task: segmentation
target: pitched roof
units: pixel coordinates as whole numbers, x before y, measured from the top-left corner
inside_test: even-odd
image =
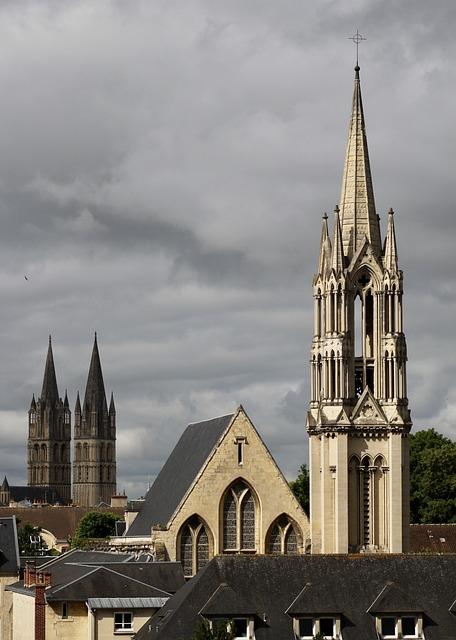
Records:
[[[227,415],[188,425],[146,496],[141,510],[128,530],[126,536],[142,536],[149,535],[153,525],[166,525],[190,487],[193,481],[233,418],[234,414]]]
[[[408,589],[393,582],[388,582],[380,592],[378,596],[367,611],[374,613],[421,613],[425,611],[423,604],[418,601],[415,596],[410,593]]]
[[[74,579],[64,585],[52,586],[46,592],[46,601],[85,601],[90,597],[105,598],[138,597],[170,597],[168,593],[144,582],[135,577],[125,575],[116,571],[114,564],[110,567],[102,566],[85,566],[77,565],[73,567],[74,573]]]
[[[219,614],[235,616],[245,614],[242,603],[249,603],[248,609],[254,608],[260,615],[255,624],[255,640],[289,640],[293,635],[293,613],[314,615],[317,604],[323,614],[341,615],[344,640],[378,640],[375,625],[375,613],[369,609],[383,591],[387,582],[394,582],[398,588],[390,591],[391,606],[406,607],[409,613],[411,600],[423,603],[425,640],[454,638],[454,616],[448,611],[456,598],[456,555],[389,555],[338,556],[334,555],[296,556],[220,556],[215,558],[167,602],[154,618],[151,625],[146,624],[135,636],[135,640],[178,640],[192,635],[202,611],[206,606],[205,615],[209,617]],[[229,587],[234,610],[228,612],[222,597],[217,603],[214,595],[222,584]],[[298,602],[302,611],[293,611],[293,604]],[[218,593],[226,591],[224,586]],[[408,594],[404,600],[402,593]]]
[[[13,515],[12,517],[0,517],[0,575],[13,575],[17,573],[20,565],[18,544],[17,537],[16,519]]]
[[[53,487],[41,486],[10,485],[9,488],[10,500],[16,502],[28,501],[32,502],[44,502],[50,504],[55,504],[56,502],[65,503]]]
[[[256,605],[252,603],[251,599],[246,599],[242,597],[227,584],[222,582],[216,589],[209,599],[202,608],[200,612],[202,616],[230,616],[235,612],[239,615],[257,615]]]
[[[103,552],[90,552],[73,550],[40,566],[40,571],[49,573],[51,577],[51,586],[46,589],[46,600],[51,601],[86,601],[90,598],[167,598],[185,584],[182,566],[177,562],[136,562],[131,554],[123,554]],[[34,587],[25,587],[22,580],[13,585],[8,589],[34,597]]]
[[[335,585],[314,581],[306,584],[287,610],[288,615],[292,616],[302,614],[308,614],[341,613],[342,611],[338,589],[334,589]]]

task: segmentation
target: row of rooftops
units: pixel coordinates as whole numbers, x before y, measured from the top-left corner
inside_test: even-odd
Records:
[[[426,640],[455,640],[456,632],[456,555],[375,555],[339,556],[335,555],[295,556],[217,556],[167,602],[151,621],[135,635],[135,640],[177,640],[191,636],[201,617],[211,620],[246,618],[253,624],[255,640],[288,640],[293,637],[294,621],[304,617],[331,617],[338,620],[343,640],[378,640],[378,620],[384,617],[411,616],[420,621]]]

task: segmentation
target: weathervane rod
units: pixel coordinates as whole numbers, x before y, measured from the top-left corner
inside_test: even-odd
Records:
[[[363,41],[368,39],[364,37],[360,34],[358,28],[354,36],[347,38],[353,41],[356,45],[356,65],[358,68],[359,64],[359,43]]]

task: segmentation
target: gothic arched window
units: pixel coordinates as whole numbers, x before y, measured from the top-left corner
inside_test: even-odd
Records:
[[[282,554],[293,555],[298,554],[299,550],[299,542],[300,536],[296,526],[286,514],[283,514],[273,522],[266,537],[266,553],[273,555],[284,555]]]
[[[246,483],[242,480],[238,480],[226,491],[223,501],[223,547],[224,551],[233,551],[237,552],[248,551],[256,551],[256,504],[252,491]]]
[[[210,550],[208,529],[199,516],[195,515],[188,520],[184,524],[181,529],[178,538],[178,544],[180,559],[182,564],[185,577],[191,577],[208,563],[210,554]]]

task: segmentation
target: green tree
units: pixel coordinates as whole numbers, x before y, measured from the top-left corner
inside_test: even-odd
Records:
[[[41,535],[40,536],[41,528],[28,523],[21,524],[18,519],[18,543],[20,555],[26,556],[41,555],[46,552],[48,548]]]
[[[205,619],[201,619],[194,633],[191,638],[191,640],[232,640],[234,637],[234,632],[230,630],[230,625],[228,620],[221,620],[217,625],[213,625],[215,629],[211,629],[210,623]]]
[[[415,523],[456,523],[456,443],[433,429],[419,431],[410,435],[410,491],[411,521]]]
[[[80,521],[77,527],[73,538],[72,539],[72,546],[74,547],[83,545],[85,540],[95,538],[99,539],[108,537],[115,534],[115,524],[118,519],[118,516],[112,513],[94,512],[88,512]]]
[[[309,475],[306,464],[302,464],[299,470],[298,477],[294,480],[289,482],[290,487],[296,497],[303,508],[307,515],[309,515]]]

